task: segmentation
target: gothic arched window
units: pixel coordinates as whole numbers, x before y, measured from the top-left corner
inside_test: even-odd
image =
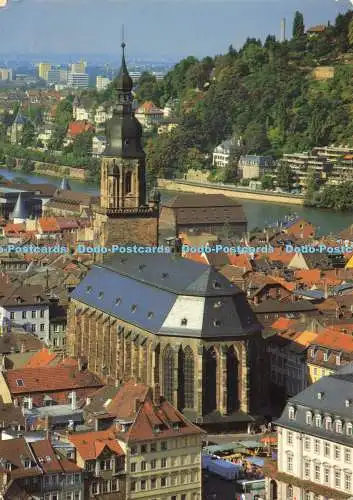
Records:
[[[185,406],[188,408],[194,408],[194,357],[192,349],[188,345],[184,351],[184,380]]]
[[[125,176],[125,194],[131,193],[132,189],[132,172],[127,172]]]
[[[173,349],[169,346],[167,346],[164,352],[163,361],[163,394],[169,402],[173,403],[173,392],[174,386],[173,382],[174,362],[174,356]]]

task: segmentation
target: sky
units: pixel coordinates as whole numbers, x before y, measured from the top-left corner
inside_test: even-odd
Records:
[[[145,57],[154,60],[164,57],[178,59],[190,55],[200,58],[208,55],[212,56],[226,52],[231,43],[236,49],[240,47],[248,37],[264,38],[269,34],[279,35],[281,18],[285,16],[287,25],[287,35],[291,34],[294,12],[299,9],[304,15],[305,26],[310,26],[334,21],[339,12],[345,13],[352,6],[349,0],[145,0],[7,0],[7,6],[0,9],[0,54],[14,55],[19,54],[81,54],[85,56],[99,54],[120,55],[121,27],[124,23],[128,58]]]

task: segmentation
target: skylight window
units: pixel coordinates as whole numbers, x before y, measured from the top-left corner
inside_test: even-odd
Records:
[[[115,305],[119,305],[120,304],[122,299],[119,297],[117,299],[116,297]]]
[[[18,379],[16,380],[16,384],[19,388],[20,387],[24,386],[24,381],[22,379]]]
[[[136,303],[135,305],[134,303],[131,307],[131,311],[134,312],[136,311],[137,307]]]
[[[99,292],[98,298],[101,299],[105,298],[104,297],[104,293],[103,292]]]
[[[152,319],[154,317],[154,313],[152,312],[148,312],[148,319]]]
[[[214,326],[217,327],[221,326],[221,321],[219,320],[214,320],[213,323]]]
[[[188,325],[187,324],[187,318],[183,318],[181,321],[181,325],[184,326]]]
[[[91,293],[93,289],[92,286],[88,285],[86,288],[86,293]]]

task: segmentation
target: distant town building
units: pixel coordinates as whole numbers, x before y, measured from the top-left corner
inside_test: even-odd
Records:
[[[227,167],[231,165],[233,161],[235,152],[237,148],[241,145],[241,138],[237,138],[233,137],[224,141],[215,148],[213,154],[213,161],[212,163],[214,167],[219,168],[219,167],[223,168]],[[236,168],[236,164],[234,167]]]
[[[229,232],[229,236],[240,235],[244,234],[247,230],[247,220],[242,207],[237,200],[223,195],[208,195],[186,194],[180,194],[162,203],[160,223],[161,227],[170,228],[177,238],[182,233],[196,233],[200,232],[214,234],[224,238],[224,226],[227,225]]]
[[[97,76],[96,79],[96,89],[99,91],[105,90],[108,86],[110,83],[110,79],[106,77],[102,76]]]
[[[153,101],[147,101],[136,109],[135,114],[136,118],[138,119],[142,126],[146,128],[150,128],[153,126],[159,126],[163,119],[163,110],[154,105]]]
[[[69,87],[74,88],[86,88],[88,87],[89,79],[88,74],[83,72],[79,73],[69,72],[68,75],[68,81],[67,83]]]
[[[105,136],[94,136],[92,140],[92,156],[98,157],[103,154],[107,144],[107,141]]]
[[[47,81],[48,79],[48,74],[51,69],[52,69],[52,65],[48,63],[42,62],[38,64],[38,74],[39,78],[41,78]]]
[[[253,179],[258,178],[264,175],[266,171],[274,167],[274,159],[269,156],[247,155],[240,157],[238,164],[238,172],[240,177],[244,179]]]
[[[315,172],[319,182],[325,182],[332,167],[330,162],[326,159],[308,152],[304,152],[302,153],[285,153],[280,161],[283,164],[288,165],[296,177],[296,181],[300,187],[305,188],[307,184],[307,179],[311,172]]]
[[[12,69],[4,68],[0,68],[0,80],[3,81],[12,81],[13,79],[13,71]]]
[[[73,73],[86,73],[87,63],[86,61],[82,60],[78,63],[74,63],[70,65],[70,71]]]
[[[48,84],[55,84],[60,82],[60,78],[61,70],[59,69],[50,69],[47,74],[47,78]]]

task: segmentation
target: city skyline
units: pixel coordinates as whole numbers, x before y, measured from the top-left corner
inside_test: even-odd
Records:
[[[156,59],[166,57],[177,59],[189,55],[193,55],[200,58],[208,55],[212,56],[227,51],[229,45],[239,48],[249,36],[264,39],[269,34],[275,34],[279,39],[281,18],[285,17],[287,21],[287,38],[291,35],[293,15],[296,10],[303,12],[306,25],[334,22],[336,16],[347,11],[350,6],[349,0],[334,1],[330,0],[252,0],[231,2],[227,0],[193,0],[189,1],[179,0],[163,2],[159,0],[138,0],[128,3],[123,0],[101,0],[99,4],[90,0],[75,0],[74,4],[66,0],[27,0],[17,1],[11,0],[5,9],[0,9],[0,55],[28,54],[28,56],[42,54],[46,56],[73,53],[87,55],[105,54],[109,56],[115,54],[118,62],[122,23],[126,26],[127,58],[146,57]]]

